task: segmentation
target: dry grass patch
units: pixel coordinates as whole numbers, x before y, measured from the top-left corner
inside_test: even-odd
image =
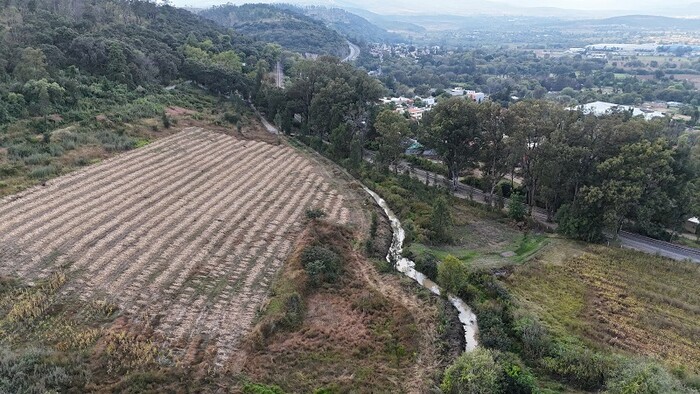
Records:
[[[673,261],[626,250],[589,246],[582,255],[565,257],[562,261],[547,254],[516,270],[508,280],[513,292],[527,309],[535,312],[559,336],[576,335],[599,347],[659,358],[676,367],[685,366],[696,373],[700,371],[700,328],[697,323],[700,319],[700,265]],[[558,253],[567,246],[560,245]]]
[[[322,388],[330,389],[334,392],[425,392],[442,367],[434,353],[439,353],[438,343],[423,341],[427,337],[436,338],[438,314],[435,304],[428,296],[422,301],[410,296],[411,290],[399,283],[396,277],[380,278],[372,266],[356,249],[355,234],[347,228],[316,221],[306,229],[296,250],[287,264],[273,291],[274,296],[251,337],[251,351],[243,369],[244,374],[253,381],[278,386],[287,392],[310,392]],[[342,259],[342,273],[337,281],[314,287],[302,263],[304,251],[315,245],[322,245],[336,252]]]

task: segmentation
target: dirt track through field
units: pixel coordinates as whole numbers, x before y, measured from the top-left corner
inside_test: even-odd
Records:
[[[156,330],[170,341],[184,346],[202,336],[211,338],[216,346],[216,360],[221,365],[234,355],[266,296],[273,278],[292,248],[302,225],[306,208],[323,208],[332,220],[346,225],[353,220],[355,207],[348,196],[337,191],[317,163],[286,146],[239,139],[200,129],[188,129],[153,144],[0,201],[0,273],[14,273],[29,280],[45,277],[62,265],[69,265],[75,279],[65,290],[84,299],[103,298],[114,300],[124,310],[157,322]]]

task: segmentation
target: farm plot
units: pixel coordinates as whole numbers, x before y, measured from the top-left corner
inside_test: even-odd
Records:
[[[118,304],[121,309],[155,325],[155,331],[183,350],[206,337],[220,366],[232,358],[249,329],[275,275],[295,243],[307,208],[322,208],[335,223],[348,224],[357,219],[356,200],[334,189],[335,180],[328,178],[316,163],[289,147],[257,141],[243,140],[201,129],[187,129],[179,133],[145,147],[0,201],[0,272],[17,276],[29,281],[47,277],[60,269],[67,270],[70,281],[63,288],[64,295],[75,295],[84,300],[106,299]]]

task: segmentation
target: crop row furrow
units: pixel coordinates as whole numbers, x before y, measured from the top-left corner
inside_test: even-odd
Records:
[[[195,180],[204,178],[203,174],[213,169],[212,159],[211,155],[225,155],[228,145],[223,145],[219,150],[209,151],[207,156],[201,155],[194,151],[190,155],[171,161],[170,169],[154,171],[140,179],[136,179],[132,185],[126,185],[120,188],[114,188],[95,199],[93,203],[83,206],[74,211],[56,214],[50,222],[56,223],[53,227],[42,230],[46,225],[39,229],[33,231],[34,237],[24,240],[29,243],[50,242],[42,248],[46,250],[63,250],[66,245],[71,246],[77,241],[75,248],[81,249],[110,232],[111,228],[105,229],[101,232],[93,231],[97,228],[116,226],[123,222],[125,217],[131,215],[144,216],[143,208],[161,203],[163,198],[167,198],[171,201],[185,194],[187,189],[182,188]],[[70,228],[71,232],[67,233],[61,231],[65,227]],[[201,146],[201,152],[205,152],[207,148]],[[118,204],[112,204],[116,200]]]
[[[123,254],[111,247],[98,261],[92,264],[99,269],[117,256],[122,263],[121,265],[111,265],[108,269],[102,270],[100,280],[115,276],[114,272],[122,269],[124,264],[128,264],[127,274],[119,276],[118,283],[113,282],[113,286],[119,286],[125,281],[131,279],[131,275],[134,271],[139,270],[158,252],[158,247],[165,245],[177,238],[179,234],[177,230],[182,229],[188,222],[183,219],[183,213],[189,216],[190,220],[195,220],[212,204],[211,193],[216,187],[220,188],[226,185],[225,181],[227,173],[227,168],[241,161],[241,157],[232,155],[227,158],[212,157],[215,164],[212,171],[215,175],[211,177],[203,178],[199,184],[187,189],[186,195],[177,201],[160,203],[153,207],[153,215],[150,211],[143,215],[147,219],[143,222],[134,224],[135,231],[130,231],[129,227],[121,233],[125,235],[116,237],[125,241],[125,245],[135,245]],[[250,169],[246,164],[233,171],[233,173],[243,173]],[[192,206],[196,209],[186,209]],[[165,236],[167,232],[171,237]],[[164,259],[164,255],[158,254]],[[257,148],[252,150],[257,152]]]
[[[65,253],[66,258],[73,255],[76,251],[87,252],[81,256],[74,268],[81,268],[87,263],[92,263],[93,256],[104,256],[96,253],[103,252],[97,245],[106,246],[109,240],[119,239],[120,232],[115,231],[123,222],[123,217],[147,218],[143,213],[144,208],[149,205],[153,208],[162,199],[173,195],[181,186],[185,186],[200,176],[200,172],[191,170],[192,166],[200,163],[202,161],[175,160],[178,170],[171,172],[171,176],[164,176],[158,177],[158,173],[154,173],[152,177],[139,183],[140,187],[134,187],[133,192],[138,195],[146,194],[150,197],[133,201],[127,199],[115,205],[107,201],[103,204],[104,208],[100,213],[85,212],[77,214],[71,219],[59,216],[60,221],[65,222],[71,230],[63,238],[60,233],[54,235],[53,242],[43,250],[51,250],[58,246],[56,240],[62,241],[61,248]],[[128,192],[115,189],[113,195],[128,194]],[[116,246],[110,245],[113,253],[121,252]],[[227,154],[225,150],[213,152],[220,156]],[[213,158],[201,155],[199,157],[207,157],[205,163],[211,163]],[[77,244],[70,244],[71,238],[78,240]],[[32,266],[28,264],[27,269]]]
[[[238,317],[239,305],[248,304],[246,289],[260,279],[258,275],[261,266],[260,261],[269,261],[269,257],[277,252],[278,241],[266,246],[264,242],[259,242],[249,249],[245,257],[240,260],[247,265],[245,272],[248,277],[239,279],[240,283],[235,283],[235,279],[229,280],[230,284],[228,288],[235,291],[237,296],[231,298],[228,294],[220,295],[221,298],[229,298],[229,303],[235,301],[236,304],[230,307],[228,303],[225,311],[215,311],[208,316],[217,321],[221,321],[222,316],[234,315]],[[297,191],[295,195],[291,200],[283,199],[279,199],[279,201],[291,201],[286,206],[287,210],[293,207],[297,208],[297,212],[301,211],[305,204],[293,203],[298,202],[301,195],[307,195],[307,199],[313,194],[306,191],[312,186],[314,178],[304,180],[305,187]],[[194,324],[191,319],[194,315],[172,315],[186,327]],[[247,243],[245,239],[250,237],[251,232],[250,229],[244,237],[243,242],[238,244],[236,252],[239,252],[238,248],[242,245],[249,245],[250,239]],[[261,260],[257,254],[258,250],[262,250],[267,246],[267,254]],[[195,334],[192,329],[181,331],[179,333],[188,337]],[[268,225],[266,220],[261,220],[257,223]],[[288,246],[283,252],[287,253],[292,246]],[[293,222],[295,219],[290,217],[287,223]],[[283,212],[277,215],[287,217]],[[187,302],[187,299],[181,299],[181,302]],[[239,228],[246,228],[246,226],[239,226]],[[230,237],[235,240],[238,237]],[[253,227],[252,232],[257,229]],[[263,286],[266,293],[267,288]],[[281,231],[275,231],[277,234]],[[256,217],[258,215],[250,215]]]
[[[141,160],[134,159],[126,162],[125,166],[108,167],[105,173],[97,173],[93,176],[83,180],[67,190],[55,190],[44,198],[37,198],[33,195],[32,201],[21,201],[28,203],[11,209],[12,219],[4,223],[0,229],[6,233],[18,224],[25,225],[35,220],[39,220],[49,212],[53,212],[68,201],[74,203],[89,201],[91,197],[102,192],[105,187],[113,188],[139,177],[143,171],[152,170],[154,164],[163,167],[169,164],[168,157],[175,155],[174,150],[163,150],[161,153],[146,157]],[[196,141],[189,140],[185,148],[199,145]],[[93,193],[89,196],[85,194],[86,189]],[[105,167],[103,164],[95,167]]]
[[[254,198],[247,199],[241,199],[238,201],[246,201],[243,206],[236,206],[234,210],[237,214],[235,219],[226,221],[232,226],[236,226],[237,230],[247,230],[248,228],[245,223],[240,223],[240,219],[256,220],[257,216],[249,210],[255,207],[255,205],[260,205],[260,202]],[[168,287],[172,293],[175,293],[180,286],[182,286],[188,277],[187,275],[180,275]],[[257,185],[272,185],[274,182],[262,182],[256,179]],[[169,315],[180,321],[180,316],[177,313]],[[184,303],[185,305],[189,301],[186,299],[181,299],[179,303]],[[292,168],[297,165],[298,157],[297,157],[293,166],[289,166],[286,168]],[[287,189],[284,187],[277,187],[278,192]],[[244,243],[238,244],[247,248],[250,246]],[[190,283],[189,287],[196,286],[196,283]],[[233,236],[229,236],[229,239],[237,239]],[[261,262],[251,261],[254,264],[258,264]],[[186,308],[180,308],[181,312]],[[261,195],[266,195],[266,193],[261,193]],[[247,259],[243,259],[244,264]],[[199,261],[194,261],[195,265]],[[255,192],[258,190],[253,190],[251,191]],[[225,235],[225,232],[220,233]],[[216,242],[215,238],[213,241]],[[248,272],[248,270],[243,272]]]
[[[201,248],[200,244],[210,239],[212,235],[209,231],[216,230],[220,225],[224,225],[228,221],[228,217],[236,211],[237,207],[233,204],[228,205],[228,213],[221,214],[227,203],[226,197],[230,197],[231,193],[238,190],[244,190],[252,197],[258,189],[264,185],[251,177],[242,186],[234,181],[227,183],[231,186],[219,195],[219,199],[211,200],[215,203],[214,208],[207,207],[202,214],[193,216],[191,221],[184,220],[181,224],[182,230],[174,229],[173,235],[183,242],[172,241],[166,250],[158,252],[168,264],[167,268],[159,272],[157,276],[149,286],[155,289],[169,288],[164,282],[173,276],[181,272],[184,263],[190,267],[195,266],[208,252],[205,248]],[[203,215],[215,217],[219,220],[218,225],[212,225],[206,220],[200,220],[202,224],[198,227],[189,224]],[[270,171],[285,158],[280,153],[274,160],[270,160],[266,165]],[[150,272],[146,271],[134,282],[148,285],[143,281],[150,276]],[[247,198],[242,200],[249,202],[255,198]],[[177,275],[184,280],[188,275]],[[256,164],[256,168],[266,164]],[[236,177],[238,181],[246,178]],[[183,234],[183,230],[189,230]],[[197,257],[192,258],[195,253]],[[216,219],[211,222],[216,223]],[[199,242],[195,242],[198,238]]]
[[[107,159],[94,166],[89,166],[48,182],[42,188],[32,188],[14,195],[3,198],[0,202],[0,217],[10,212],[15,213],[19,211],[23,212],[40,206],[48,200],[52,200],[56,193],[66,194],[87,183],[93,184],[93,177],[97,177],[102,181],[110,181],[110,177],[123,169],[122,164],[129,164],[143,157],[148,157],[153,161],[162,154],[168,154],[174,145],[178,142],[194,135],[197,130],[191,129],[153,143],[145,147]]]

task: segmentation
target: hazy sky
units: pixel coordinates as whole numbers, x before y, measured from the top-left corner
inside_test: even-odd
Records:
[[[502,1],[514,5],[529,6],[533,6],[537,7],[542,6],[575,9],[583,9],[594,10],[599,9],[603,10],[634,9],[639,9],[641,14],[644,8],[653,8],[655,9],[667,7],[678,7],[690,4],[693,1],[665,0],[618,0],[614,1],[606,0],[587,0],[583,1],[559,0],[525,0],[517,1],[508,0]]]
[[[700,0],[577,0],[464,0],[434,0],[430,1],[418,0],[252,0],[171,0],[174,5],[181,6],[207,7],[212,5],[230,2],[235,4],[250,3],[272,3],[317,4],[332,6],[358,7],[383,13],[391,9],[417,12],[440,13],[442,8],[459,8],[463,6],[467,9],[472,7],[476,8],[491,3],[509,4],[515,7],[553,7],[569,9],[590,10],[616,10],[623,11],[628,10],[632,13],[644,14],[649,12],[674,8],[687,7],[691,4]]]

